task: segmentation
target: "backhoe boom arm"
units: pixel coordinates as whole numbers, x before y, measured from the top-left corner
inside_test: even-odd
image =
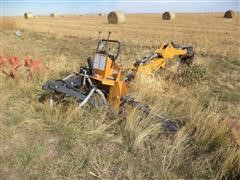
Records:
[[[180,59],[180,63],[188,65],[192,63],[194,56],[193,46],[182,46],[175,44],[172,42],[162,46],[154,51],[154,53],[141,59],[141,60],[136,61],[129,69],[130,69],[130,73],[126,76],[126,80],[130,81],[131,80],[138,74],[142,74],[146,75],[151,74],[160,69],[164,68],[167,62],[177,57],[181,58]]]

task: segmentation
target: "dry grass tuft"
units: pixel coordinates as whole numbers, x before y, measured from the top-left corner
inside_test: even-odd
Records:
[[[190,85],[191,86],[194,84],[206,81],[208,78],[209,80],[209,75],[208,75],[205,67],[201,65],[194,64],[194,65],[190,67],[186,66],[182,66],[178,68],[176,72],[173,72],[169,74],[166,78],[166,79],[171,81],[172,82],[182,86],[186,86]]]

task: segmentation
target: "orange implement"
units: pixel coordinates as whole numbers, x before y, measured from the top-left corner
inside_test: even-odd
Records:
[[[9,60],[5,57],[1,57],[0,55],[0,65],[6,64],[8,61]]]
[[[0,60],[0,65],[5,65],[9,66],[9,70],[10,69],[8,72],[4,70],[2,71],[6,74],[14,78],[16,77],[16,73],[17,69],[21,66],[21,63],[18,57],[12,56],[10,57],[1,57]]]
[[[39,60],[32,60],[31,58],[27,57],[22,60],[25,62],[21,63],[21,61],[18,57],[14,56],[9,56],[3,57],[5,56],[0,56],[0,67],[2,67],[2,72],[7,75],[13,78],[17,77],[16,76],[16,72],[20,66],[24,65],[24,67],[26,67],[29,72],[27,75],[27,80],[32,79],[33,73],[37,71],[46,71],[47,69],[47,67]]]
[[[37,71],[43,70],[45,71],[47,70],[46,66],[41,62],[43,61],[37,60],[32,60],[31,58],[27,57],[24,60],[24,66],[28,68],[29,73],[28,73],[27,77],[28,81],[30,79],[32,79],[33,73]]]

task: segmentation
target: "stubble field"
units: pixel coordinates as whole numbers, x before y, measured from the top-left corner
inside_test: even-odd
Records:
[[[74,16],[53,18],[47,17],[41,17],[27,20],[22,17],[13,17],[9,19],[2,19],[1,32],[1,55],[14,55],[20,57],[30,56],[34,59],[41,59],[50,69],[49,73],[36,74],[31,82],[27,82],[24,70],[20,68],[17,79],[12,79],[1,73],[0,89],[1,103],[0,120],[1,128],[0,161],[1,165],[0,176],[4,179],[180,179],[191,179],[195,178],[212,179],[231,179],[239,177],[240,171],[240,153],[230,126],[231,122],[236,122],[240,120],[240,81],[239,74],[240,64],[239,15],[232,19],[222,19],[222,13],[210,14],[177,14],[175,20],[169,21],[163,21],[160,14],[145,14],[127,15],[126,23],[117,25],[108,25],[105,16]],[[158,123],[153,121],[149,118],[142,119],[137,111],[131,110],[129,115],[124,118],[117,115],[110,117],[101,109],[85,109],[75,112],[76,103],[69,106],[59,105],[52,110],[47,102],[39,102],[39,98],[43,92],[40,86],[49,79],[60,78],[78,69],[94,51],[97,43],[98,31],[107,32],[112,31],[112,39],[118,39],[122,44],[122,50],[118,62],[124,66],[128,66],[138,59],[155,49],[163,43],[172,41],[176,43],[192,45],[196,53],[195,63],[189,68],[180,66],[177,59],[171,61],[165,69],[158,72],[149,77],[140,77],[131,84],[129,94],[139,100],[152,106],[155,112],[177,120],[182,128],[174,135],[165,134]],[[16,36],[15,30],[20,30],[21,37]]]

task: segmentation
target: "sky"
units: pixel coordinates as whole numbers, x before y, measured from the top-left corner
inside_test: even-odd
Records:
[[[82,14],[91,13],[108,12],[114,10],[123,11],[127,13],[160,13],[164,11],[183,12],[222,12],[231,9],[235,11],[239,11],[240,7],[240,0],[0,0],[0,6],[1,4],[0,13],[3,16],[10,16],[23,15],[24,12],[31,12],[35,15],[46,15],[51,13],[64,14]]]

